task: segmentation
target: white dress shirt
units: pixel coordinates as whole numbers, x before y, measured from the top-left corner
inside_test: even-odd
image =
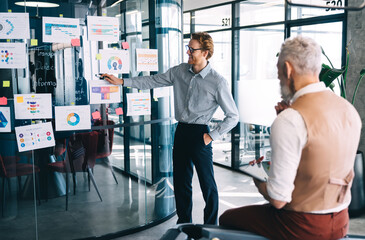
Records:
[[[286,202],[290,202],[294,188],[294,182],[301,157],[302,150],[307,142],[307,130],[304,120],[297,110],[289,108],[280,113],[272,124],[271,129],[270,142],[272,150],[271,160],[271,164],[269,172],[269,177],[267,183],[267,187],[268,195],[273,199]],[[291,101],[293,103],[299,97],[305,94],[328,90],[323,82],[311,84],[296,92]],[[310,212],[321,214],[334,212],[338,212],[348,207],[350,202],[346,202],[341,205],[333,209],[323,209],[325,210]]]

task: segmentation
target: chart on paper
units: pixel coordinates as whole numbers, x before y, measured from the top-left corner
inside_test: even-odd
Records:
[[[0,43],[0,69],[11,69],[22,68],[26,68],[26,53],[25,44],[23,43]]]
[[[52,118],[52,107],[51,94],[14,94],[14,98],[15,118],[18,119],[35,119]]]
[[[72,38],[73,39],[78,39],[80,36],[80,32],[79,19],[67,18],[45,17],[43,17],[43,42],[60,43],[71,43]]]
[[[90,105],[79,105],[77,106],[59,106],[55,107],[55,119],[56,131],[81,130],[91,129],[90,107]]]
[[[10,107],[0,107],[0,132],[11,132],[11,124],[10,111]]]
[[[18,127],[15,127],[16,138],[19,152],[21,152],[49,147],[55,146],[55,141],[51,122],[46,122],[48,123],[43,123],[37,124]]]
[[[29,13],[0,13],[0,39],[29,39],[30,37],[29,17]]]

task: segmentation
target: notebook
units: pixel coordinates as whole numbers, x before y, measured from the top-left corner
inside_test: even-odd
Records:
[[[267,182],[268,176],[265,170],[264,171],[264,167],[262,164],[258,164],[250,165],[252,164],[247,164],[238,168],[244,173],[248,175],[261,181]]]

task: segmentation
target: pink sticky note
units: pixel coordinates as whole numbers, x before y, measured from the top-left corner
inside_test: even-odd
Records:
[[[119,108],[116,108],[115,111],[117,115],[123,115],[123,110],[120,106]]]
[[[5,97],[1,97],[0,100],[0,105],[7,105],[7,98]]]
[[[101,116],[99,111],[96,111],[92,113],[92,118],[95,120],[101,119]]]
[[[76,38],[78,39],[71,39],[71,45],[77,47],[81,46],[80,45],[80,39]]]
[[[129,43],[127,42],[122,42],[122,48],[125,49],[129,49]]]

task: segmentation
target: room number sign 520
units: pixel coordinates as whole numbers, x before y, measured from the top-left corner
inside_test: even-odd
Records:
[[[342,0],[334,0],[330,1],[326,1],[326,6],[330,6],[328,7],[335,6],[342,6],[343,2],[342,4]],[[327,8],[326,11],[335,10],[337,9],[335,9]]]

